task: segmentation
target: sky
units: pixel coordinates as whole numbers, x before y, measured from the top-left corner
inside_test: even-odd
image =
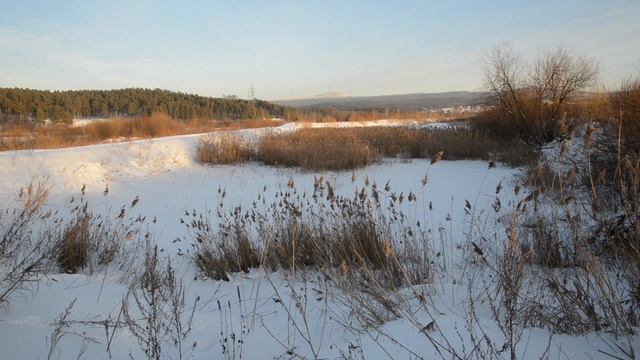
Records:
[[[0,87],[20,87],[55,90],[78,89],[110,89],[130,87],[159,88],[210,96],[234,95],[247,98],[249,87],[254,86],[256,98],[273,100],[311,97],[330,92],[342,92],[350,96],[358,96],[482,89],[483,75],[482,56],[495,45],[507,42],[525,58],[531,58],[547,50],[562,46],[578,54],[591,57],[598,61],[601,70],[600,85],[612,88],[627,76],[640,71],[640,1],[608,0],[524,1],[518,0],[418,1],[332,0],[250,1],[236,0],[180,1],[0,0]]]

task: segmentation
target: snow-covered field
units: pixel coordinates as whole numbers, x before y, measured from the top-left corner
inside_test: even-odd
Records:
[[[122,206],[139,197],[139,203],[128,216],[141,215],[158,220],[147,225],[163,255],[171,259],[186,287],[186,304],[199,297],[192,328],[184,347],[184,358],[204,359],[233,358],[257,359],[280,358],[334,358],[401,359],[451,357],[449,353],[439,353],[412,321],[403,318],[395,319],[376,329],[362,329],[356,324],[340,290],[327,281],[314,279],[292,283],[283,272],[269,273],[256,270],[246,274],[237,274],[228,282],[196,279],[196,271],[187,254],[190,246],[184,242],[185,226],[179,222],[186,212],[203,212],[215,208],[221,201],[220,188],[226,193],[224,202],[229,210],[236,206],[248,208],[259,198],[270,204],[294,182],[297,193],[313,194],[315,177],[321,175],[334,186],[338,195],[351,196],[367,182],[383,187],[388,183],[392,191],[417,194],[417,202],[406,202],[402,210],[413,221],[421,221],[424,227],[433,229],[432,247],[442,253],[443,270],[432,283],[419,286],[429,299],[431,313],[421,310],[415,297],[407,296],[418,311],[413,315],[426,325],[432,318],[440,333],[458,350],[469,346],[465,318],[468,301],[462,270],[463,249],[459,246],[473,226],[465,212],[465,200],[473,205],[474,217],[485,219],[484,228],[503,234],[502,219],[507,216],[514,197],[513,175],[518,171],[501,166],[491,169],[482,161],[444,161],[431,165],[428,160],[391,160],[351,172],[304,173],[295,169],[269,167],[256,164],[203,167],[194,161],[194,147],[201,134],[52,150],[0,152],[0,209],[18,207],[17,193],[30,182],[45,179],[50,187],[48,207],[65,212],[71,209],[70,199],[86,186],[86,199],[96,212],[115,217]],[[70,325],[54,351],[53,358],[115,358],[145,358],[133,334],[126,328],[107,334],[100,321],[117,318],[126,287],[118,270],[111,270],[98,274],[49,274],[30,290],[14,294],[8,306],[0,311],[0,359],[28,359],[47,358],[56,319],[75,298],[68,320],[78,321]],[[517,351],[520,358],[539,359],[549,344],[548,357],[566,359],[607,358],[600,350],[610,351],[609,335],[596,333],[584,336],[550,335],[546,329],[526,329]],[[477,314],[487,338],[501,345],[504,339],[489,310],[480,308]],[[293,301],[291,284],[306,290],[316,289],[303,314]],[[267,131],[291,131],[301,125],[286,124],[276,129],[239,130],[234,135],[253,138]],[[503,210],[497,214],[491,210],[498,184],[502,185],[501,198]],[[173,347],[166,345],[162,358],[179,358]],[[296,329],[306,318],[305,331]],[[428,185],[423,187],[422,180],[428,173]],[[330,125],[310,124],[311,128]],[[637,335],[633,340],[639,346]]]

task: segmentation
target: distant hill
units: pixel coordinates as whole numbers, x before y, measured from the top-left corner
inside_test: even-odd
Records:
[[[333,108],[343,110],[367,110],[396,109],[406,111],[417,111],[425,109],[436,109],[457,106],[468,106],[479,105],[482,101],[484,94],[479,92],[457,91],[455,92],[431,93],[423,93],[356,97],[320,97],[304,99],[284,100],[280,100],[272,101],[276,104],[297,108],[309,108],[326,109]]]
[[[196,118],[221,119],[240,119],[282,116],[285,111],[283,106],[260,100],[251,101],[231,98],[215,98],[157,89],[134,88],[114,90],[86,90],[54,91],[13,88],[0,88],[0,122],[18,119],[42,121],[48,119],[54,122],[64,122],[76,118],[81,118],[122,116],[126,117],[142,115],[149,115],[153,112],[163,112],[177,119],[186,120]]]

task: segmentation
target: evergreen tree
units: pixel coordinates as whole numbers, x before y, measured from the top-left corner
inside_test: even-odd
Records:
[[[219,98],[206,97],[157,89],[144,89],[136,88],[116,90],[49,91],[15,88],[0,88],[0,122],[7,119],[25,119],[38,122],[48,119],[54,122],[67,122],[76,117],[109,117],[114,115],[131,117],[145,115],[149,115],[153,112],[163,112],[176,119],[188,120],[194,118],[217,119],[243,119],[282,116],[287,112],[295,112],[295,110],[260,100],[247,101],[231,97]]]

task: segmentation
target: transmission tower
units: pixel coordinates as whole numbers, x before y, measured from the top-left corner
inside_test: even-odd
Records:
[[[252,118],[255,118],[257,114],[255,104],[255,89],[253,85],[254,84],[252,84],[249,89],[248,94],[248,98],[249,100],[252,113]]]

